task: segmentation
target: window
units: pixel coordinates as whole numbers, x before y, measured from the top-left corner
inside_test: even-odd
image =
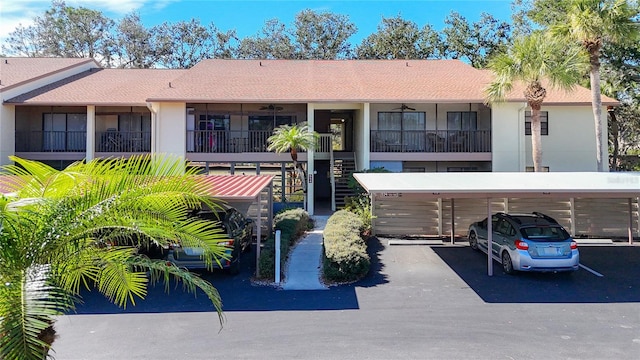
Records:
[[[230,122],[230,115],[226,114],[200,114],[198,124],[198,144],[200,151],[207,152],[226,152],[228,146],[227,131],[229,130]]]
[[[378,112],[378,130],[425,130],[426,126],[426,117],[424,112]]]
[[[525,172],[534,172],[534,167],[532,166],[528,166],[525,168]],[[542,172],[549,172],[549,167],[547,166],[543,166],[542,168]]]
[[[406,112],[378,112],[378,131],[375,141],[381,143],[381,149],[385,149],[393,152],[416,151],[423,151],[425,147],[425,139],[426,119],[425,112]]]
[[[447,112],[447,130],[477,130],[477,112]]]
[[[548,135],[548,112],[546,111],[541,111],[540,113],[541,131],[541,135]],[[525,114],[525,135],[531,135],[531,111],[526,111]]]
[[[447,172],[477,172],[479,171],[478,167],[472,166],[467,166],[465,167],[447,167]]]
[[[295,123],[295,117],[288,115],[280,115],[276,116],[268,115],[252,115],[248,117],[249,126],[249,130],[267,130],[271,131],[276,128],[282,125],[291,125]]]
[[[43,151],[85,151],[86,147],[86,126],[87,122],[85,113],[76,114],[56,113],[45,113],[43,116]]]
[[[230,115],[201,114],[199,118],[199,130],[229,130]]]
[[[507,221],[503,219],[502,219],[498,222],[496,231],[502,235],[511,236],[515,235],[515,230],[513,226]]]

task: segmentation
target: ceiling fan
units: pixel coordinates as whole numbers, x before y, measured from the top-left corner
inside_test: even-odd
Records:
[[[267,106],[263,106],[259,109],[261,110],[265,110],[278,111],[283,110],[283,107],[274,105],[275,104],[271,104]]]
[[[401,107],[392,109],[393,110],[399,110],[403,111],[408,110],[415,111],[415,108],[410,107],[403,103],[402,105],[401,103]]]

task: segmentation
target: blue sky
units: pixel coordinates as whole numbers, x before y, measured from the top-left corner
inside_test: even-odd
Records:
[[[471,22],[476,21],[482,12],[486,12],[501,20],[510,21],[511,7],[511,0],[424,0],[402,1],[387,0],[361,1],[354,0],[296,1],[238,0],[232,1],[212,0],[66,0],[67,6],[82,6],[101,11],[107,16],[115,20],[132,11],[137,11],[145,25],[150,27],[166,21],[173,22],[195,18],[206,24],[213,22],[221,31],[235,29],[241,38],[257,34],[267,19],[277,18],[288,26],[292,25],[295,14],[305,9],[331,12],[348,16],[359,30],[350,41],[355,45],[363,38],[376,31],[382,17],[393,17],[397,15],[415,22],[421,27],[429,23],[438,30],[444,26],[444,19],[452,11],[457,11]],[[39,0],[1,0],[0,9],[0,39],[4,39],[18,24],[28,25],[34,17],[42,15],[51,5],[51,1]]]

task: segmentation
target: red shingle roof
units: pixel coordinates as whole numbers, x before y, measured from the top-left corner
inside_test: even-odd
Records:
[[[441,102],[482,101],[482,86],[489,79],[485,73],[456,60],[260,60],[223,60],[215,59],[201,61],[182,76],[174,80],[171,88],[166,88],[149,97],[153,101],[205,101],[240,102],[414,102],[437,101]]]
[[[484,88],[491,81],[491,71],[476,69],[458,60],[229,60],[213,59],[202,61],[189,70],[145,69],[94,69],[11,99],[6,102],[40,105],[142,105],[149,101],[191,102],[302,103],[311,102],[470,103],[485,102]],[[565,92],[548,88],[545,104],[577,104],[586,105],[591,103],[590,90],[577,86],[571,91]],[[64,60],[72,64],[86,59],[50,59],[36,59],[51,68],[56,64],[60,67]],[[522,87],[516,87],[508,97],[507,101],[523,102]],[[617,104],[617,100],[602,96],[604,106]],[[15,58],[9,58],[10,65]]]
[[[463,102],[485,102],[484,89],[491,79],[491,72],[474,68],[458,60],[229,60],[213,59],[201,61],[182,76],[174,80],[171,88],[165,88],[151,96],[149,101],[256,102],[407,102],[413,103],[428,102],[450,103]],[[590,91],[581,86],[569,92],[548,89],[547,104],[556,103],[587,104],[591,102]],[[507,101],[523,101],[522,91],[517,87]],[[616,104],[614,99],[604,97],[602,102]]]
[[[149,69],[93,69],[16,97],[5,101],[9,103],[21,103],[35,105],[145,105],[147,97],[154,92],[168,86],[171,80],[188,71],[187,70]]]
[[[80,58],[8,58],[2,57],[0,60],[0,92],[42,77],[66,70],[73,67],[92,62],[97,66],[99,65],[92,59]]]

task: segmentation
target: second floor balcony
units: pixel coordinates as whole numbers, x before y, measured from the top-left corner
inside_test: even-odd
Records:
[[[491,130],[423,130],[419,131],[371,130],[370,152],[374,153],[491,153]],[[268,139],[273,133],[269,130],[251,130],[239,131],[217,130],[188,130],[186,134],[186,153],[268,153]],[[69,153],[86,153],[87,135],[85,131],[16,131],[16,152]],[[110,130],[95,133],[95,153],[138,153],[151,151],[151,131],[114,131]],[[320,153],[328,153],[331,147],[335,148],[330,134],[321,134],[316,151]]]
[[[491,130],[406,130],[402,131],[398,130],[371,130],[370,152],[397,153],[411,152],[434,153],[486,153],[491,152]]]
[[[86,131],[16,131],[16,152],[34,152],[81,153],[86,153],[86,147],[87,135]],[[107,131],[103,132],[96,132],[95,141],[95,152],[122,153],[129,153],[150,152],[151,148],[151,133],[142,131]]]

